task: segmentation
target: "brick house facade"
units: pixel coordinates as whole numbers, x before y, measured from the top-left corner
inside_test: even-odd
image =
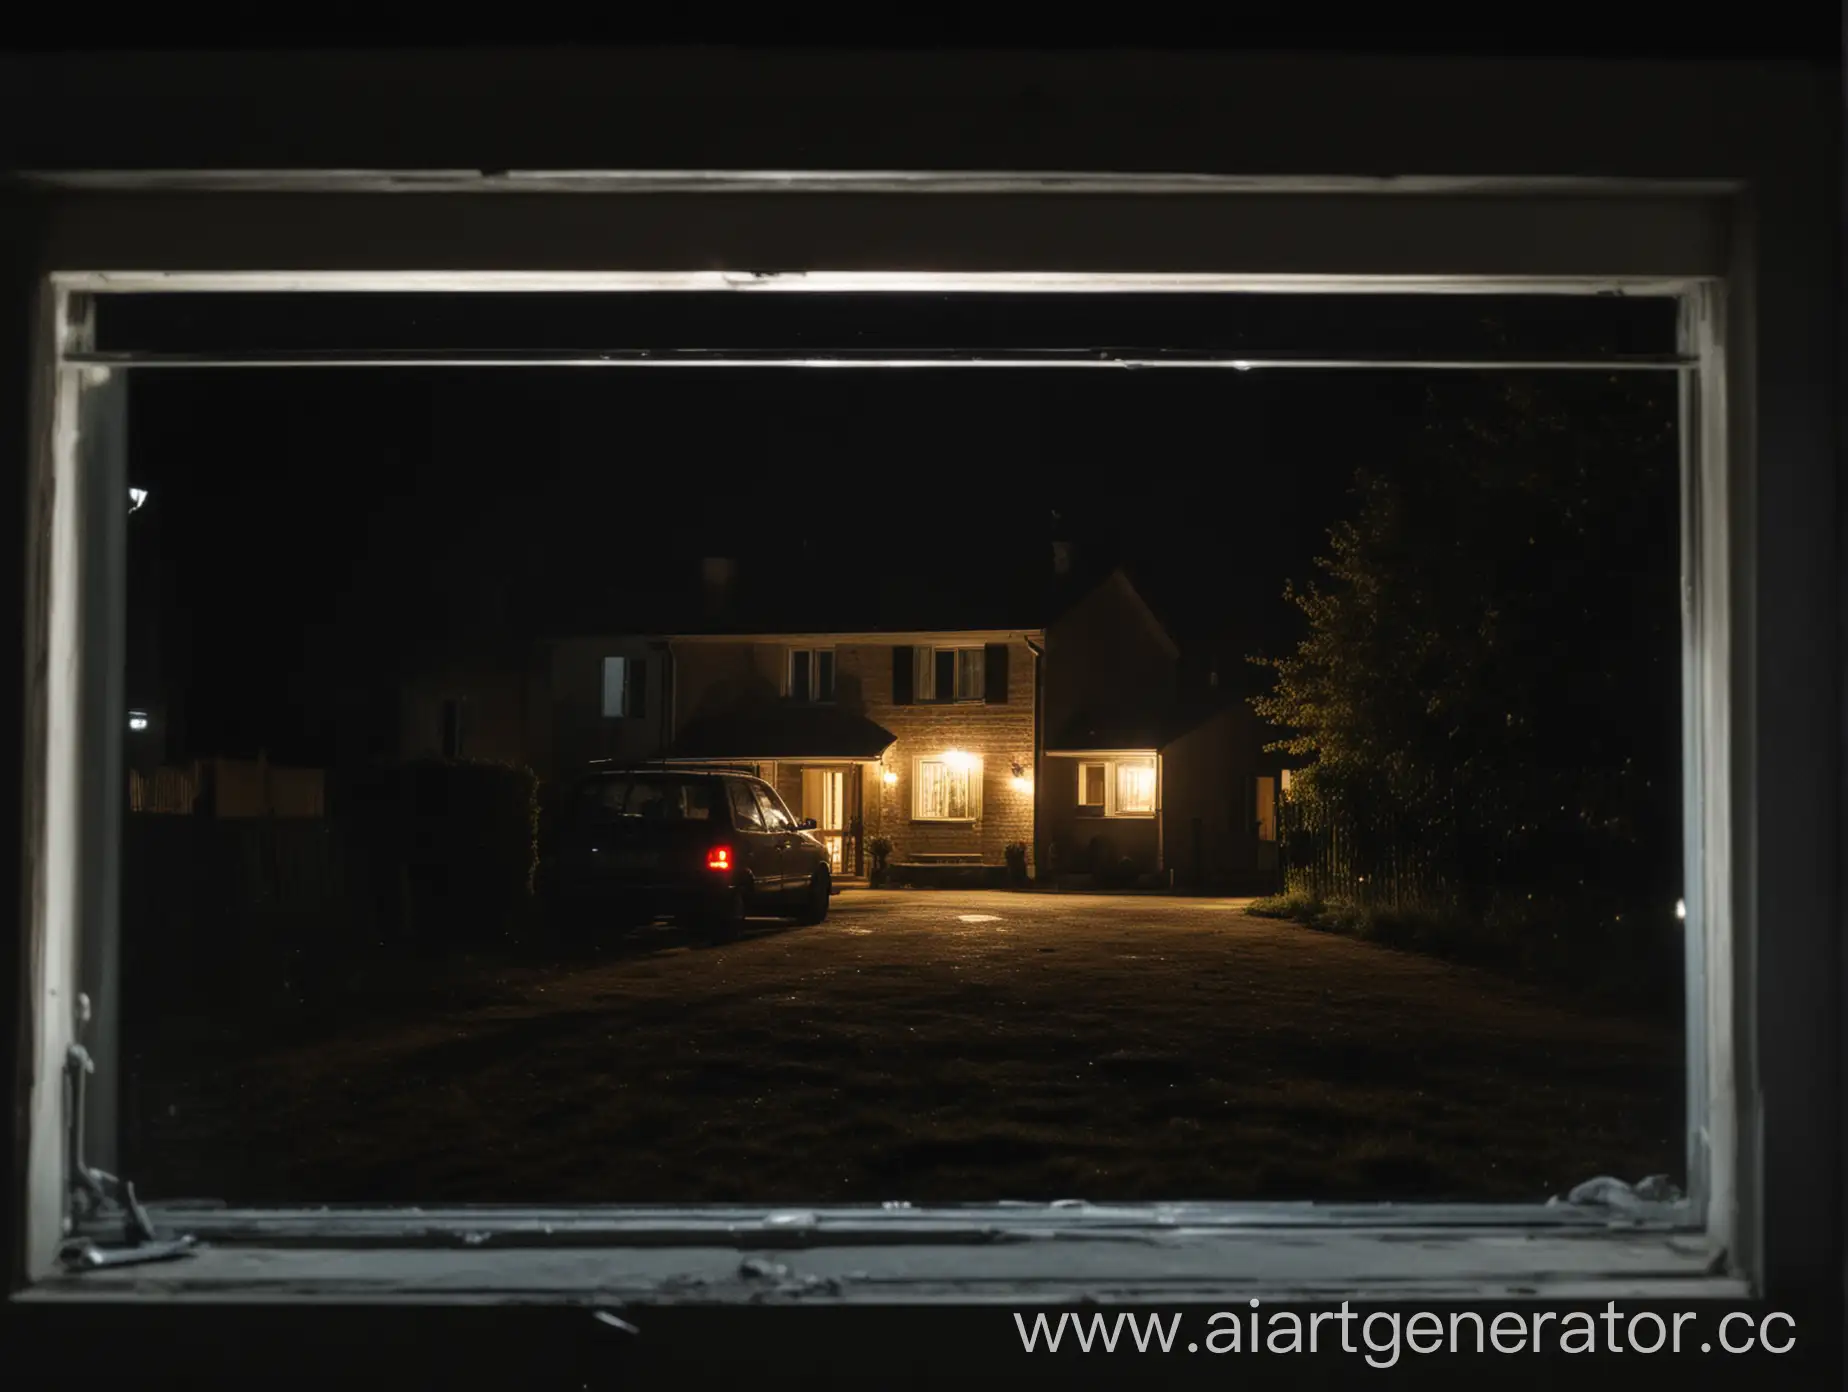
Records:
[[[599,761],[659,760],[747,766],[771,781],[798,818],[813,819],[841,877],[858,877],[872,869],[874,841],[889,842],[892,865],[1004,864],[1009,845],[1026,846],[1029,870],[1179,884],[1264,887],[1275,866],[1276,762],[1244,703],[1183,690],[1176,644],[1124,571],[1111,570],[1068,585],[1039,605],[1045,627],[781,629],[772,615],[740,613],[729,592],[715,596],[676,633],[562,637],[540,644],[522,671],[506,662],[440,670],[405,689],[405,752],[526,762],[549,787]]]
[[[815,818],[821,834],[840,836],[840,873],[857,874],[866,863],[866,844],[878,837],[890,842],[895,863],[957,859],[1000,865],[1009,843],[1033,844],[1038,632],[963,631],[894,633],[685,636],[672,639],[676,756],[749,763],[769,777],[798,816]],[[843,719],[839,729],[813,719],[797,730],[786,717],[791,705],[830,708]]]

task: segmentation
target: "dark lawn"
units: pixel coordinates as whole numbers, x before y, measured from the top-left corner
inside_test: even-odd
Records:
[[[822,927],[763,924],[732,946],[697,948],[666,927],[586,964],[547,968],[478,965],[351,1016],[339,1033],[257,1052],[150,1050],[140,1078],[133,1174],[144,1197],[217,1197],[232,1201],[608,1202],[1242,1198],[1540,1200],[1594,1174],[1682,1173],[1681,1052],[1677,1031],[1658,1023],[1596,1014],[1474,970],[1243,914],[1234,901],[1000,893],[848,891]]]

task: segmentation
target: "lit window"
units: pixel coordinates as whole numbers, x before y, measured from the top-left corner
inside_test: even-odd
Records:
[[[921,702],[938,701],[982,701],[985,696],[984,650],[981,646],[955,648],[922,646],[916,649],[915,663],[916,699]]]
[[[954,821],[973,820],[978,815],[981,780],[981,760],[952,751],[944,756],[917,760],[913,819]]]
[[[1090,761],[1079,764],[1077,803],[1080,810],[1094,815],[1113,816],[1152,816],[1156,809],[1156,770],[1153,758],[1138,758]]]
[[[789,654],[787,681],[788,694],[792,700],[806,702],[828,702],[835,698],[835,655],[833,649],[792,649]]]
[[[1116,765],[1116,813],[1121,814],[1149,814],[1154,812],[1155,782],[1155,769],[1152,761],[1123,761]]]

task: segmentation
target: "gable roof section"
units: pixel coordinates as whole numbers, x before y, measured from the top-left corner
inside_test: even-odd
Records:
[[[1055,621],[1066,616],[1106,586],[1112,587],[1129,601],[1149,633],[1171,658],[1178,658],[1180,650],[1170,630],[1139,588],[1126,564],[1113,564],[1106,570],[1080,577],[1062,590],[1054,615]]]

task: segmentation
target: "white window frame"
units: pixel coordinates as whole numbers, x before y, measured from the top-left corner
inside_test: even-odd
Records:
[[[1079,760],[1077,806],[1087,817],[1096,816],[1112,819],[1146,820],[1154,818],[1160,812],[1159,761],[1155,754],[1086,758]],[[1147,767],[1152,775],[1150,806],[1146,809],[1124,809],[1121,804],[1119,781],[1123,768],[1134,765]],[[1105,799],[1102,804],[1083,802],[1085,769],[1100,767],[1104,770]]]
[[[882,269],[862,269],[851,177],[827,176],[831,215],[808,223],[800,290],[1246,290],[1672,294],[1682,303],[1686,674],[1690,1201],[1623,1216],[1516,1206],[1189,1204],[790,1210],[711,1207],[588,1211],[154,1212],[214,1243],[190,1261],[58,1275],[69,1162],[61,1084],[80,990],[97,1002],[98,1097],[109,1085],[115,832],[87,774],[122,757],[108,649],[122,631],[103,577],[118,560],[125,374],[93,359],[85,295],[137,289],[736,288],[729,272],[642,269],[689,215],[645,199],[616,215],[584,202],[538,200],[519,218],[467,219],[444,196],[363,198],[282,219],[250,214],[233,194],[182,190],[146,207],[106,188],[48,218],[33,351],[26,713],[26,1130],[20,1203],[25,1271],[37,1299],[354,1298],[651,1299],[691,1278],[707,1301],[758,1300],[763,1284],[739,1273],[751,1229],[776,1230],[781,1259],[812,1301],[879,1289],[892,1299],[965,1301],[973,1278],[992,1296],[1020,1303],[1068,1299],[1417,1298],[1572,1292],[1578,1299],[1735,1297],[1815,1267],[1797,1221],[1769,1222],[1762,1187],[1777,1138],[1804,1132],[1790,1093],[1759,1091],[1802,1038],[1774,1021],[1759,953],[1775,942],[1779,989],[1802,983],[1801,963],[1833,925],[1769,919],[1822,904],[1810,849],[1761,835],[1760,785],[1814,813],[1821,845],[1833,847],[1840,815],[1803,780],[1829,730],[1780,731],[1763,678],[1803,642],[1837,643],[1776,617],[1808,603],[1828,619],[1829,586],[1764,554],[1759,507],[1797,527],[1830,459],[1827,388],[1813,378],[1805,327],[1827,309],[1798,308],[1788,279],[1775,285],[1778,337],[1760,334],[1775,235],[1793,231],[1739,198],[1737,184],[1659,187],[1612,181],[1425,179],[1383,193],[1360,180],[1335,196],[1280,180],[1194,181],[1189,199],[1147,197],[1161,180],[995,178],[979,187],[868,184],[862,203],[924,198],[883,222]],[[788,225],[745,176],[731,215],[698,232],[736,240],[705,264],[770,265],[755,241]],[[603,1244],[598,1252],[428,1245],[431,1232],[541,1232]],[[946,1244],[944,1235],[1002,1232],[1062,1242]],[[1036,248],[1050,272],[1019,272],[1009,226]],[[1784,389],[1759,416],[1756,382],[1811,386],[1818,401]],[[427,272],[431,246],[470,271]],[[1769,163],[1775,143],[1761,127],[1751,148]],[[320,260],[327,245],[347,248],[337,268]],[[1263,1239],[1279,1226],[1298,1229],[1283,1246]],[[1825,264],[1799,245],[1803,275]],[[779,174],[775,199],[803,187]]]
[[[631,682],[633,670],[633,660],[628,654],[606,654],[602,659],[600,667],[600,706],[602,718],[609,720],[629,718],[631,703]],[[612,711],[612,693],[611,668],[620,663],[620,680],[615,685],[616,709]]]
[[[986,646],[980,643],[941,643],[919,645],[914,648],[914,702],[934,704],[980,704],[986,701]],[[956,654],[954,670],[956,686],[961,687],[968,666],[973,668],[978,689],[974,697],[956,693],[946,696],[936,691],[936,655],[945,652]]]
[[[784,669],[784,695],[791,700],[798,700],[804,704],[830,704],[835,701],[839,677],[837,651],[833,646],[793,646],[786,650]],[[823,696],[811,694],[797,697],[795,686],[795,665],[797,656],[804,653],[808,654],[810,665],[810,693],[816,689],[816,677],[821,656],[826,653],[831,663],[831,678],[827,695]]]
[[[925,781],[924,771],[927,765],[948,765],[944,755],[933,754],[916,756],[913,760],[911,787],[911,821],[939,824],[966,825],[980,821],[983,801],[982,794],[986,763],[980,755],[967,755],[969,766],[962,770],[949,770],[962,773],[968,780],[969,816],[947,816],[931,815],[924,812],[922,803]]]

